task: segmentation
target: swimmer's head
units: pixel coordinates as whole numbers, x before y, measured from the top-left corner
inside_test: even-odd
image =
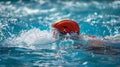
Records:
[[[59,36],[59,37],[64,35],[68,34],[72,35],[71,34],[79,35],[80,30],[79,32],[79,30],[80,28],[78,24],[76,24],[78,23],[72,20],[66,19],[63,20],[60,20],[53,23],[51,27],[55,30],[54,31],[53,35],[54,37]]]

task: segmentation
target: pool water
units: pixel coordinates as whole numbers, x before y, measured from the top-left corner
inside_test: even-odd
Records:
[[[118,47],[118,49],[108,50],[104,50],[100,49],[100,51],[96,50],[82,49],[77,49],[73,48],[74,40],[68,39],[61,40],[57,40],[52,37],[51,30],[51,24],[56,21],[62,19],[70,19],[74,20],[79,24],[80,28],[80,33],[84,33],[88,35],[92,35],[104,37],[106,36],[108,37],[112,37],[116,36],[116,37],[119,41],[120,37],[120,26],[120,1],[118,0],[95,0],[97,1],[89,0],[90,1],[84,0],[79,0],[81,1],[75,0],[24,0],[17,0],[19,1],[13,0],[2,0],[0,2],[0,55],[0,67],[107,67],[105,66],[114,67],[120,67],[120,51]]]

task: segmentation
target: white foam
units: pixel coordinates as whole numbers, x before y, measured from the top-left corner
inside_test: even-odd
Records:
[[[105,38],[112,40],[120,40],[120,34],[117,34],[113,36],[106,36]]]
[[[22,9],[29,14],[32,14],[40,12],[39,11],[39,9],[32,9],[25,7]]]
[[[26,31],[23,32],[18,36],[14,38],[10,38],[5,41],[5,43],[9,43],[9,47],[11,44],[11,46],[16,47],[25,47],[34,49],[35,48],[49,48],[47,47],[51,48],[49,44],[55,41],[55,40],[52,36],[50,32],[46,31],[47,30],[42,31],[39,29],[36,28]]]

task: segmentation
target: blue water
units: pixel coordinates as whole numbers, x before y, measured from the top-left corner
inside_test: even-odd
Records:
[[[110,37],[111,36],[119,35],[120,33],[120,1],[118,0],[95,0],[97,1],[89,0],[90,1],[84,0],[79,0],[81,1],[75,0],[24,0],[26,1],[20,0],[19,1],[13,0],[6,1],[2,0],[4,1],[0,1],[0,51],[0,67],[107,67],[105,66],[114,67],[120,67],[120,54],[119,49],[111,50],[101,50],[101,52],[97,52],[97,50],[78,49],[72,48],[72,43],[73,45],[74,41],[70,39],[61,41],[62,40],[57,40],[57,41],[53,39],[50,32],[51,26],[51,24],[56,21],[62,19],[71,19],[77,21],[77,22],[80,26],[80,33],[84,33],[90,35],[102,36],[102,37],[106,36]]]

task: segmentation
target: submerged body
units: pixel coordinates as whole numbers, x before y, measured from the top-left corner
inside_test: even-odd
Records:
[[[84,41],[82,42],[79,41],[77,44],[78,45],[80,44],[86,47],[87,48],[120,48],[120,44],[119,46],[120,42],[120,39],[116,39],[117,37],[116,36],[108,38],[109,37],[100,37],[90,36],[82,34],[82,35],[79,36],[79,40]],[[78,48],[80,47],[76,47]],[[85,42],[87,43],[84,43]]]
[[[105,37],[90,36],[85,34],[80,34],[80,29],[79,31],[80,28],[78,24],[76,24],[78,23],[72,20],[64,19],[65,20],[61,20],[53,23],[52,26],[53,30],[52,28],[53,31],[52,32],[54,38],[59,39],[61,40],[65,38],[69,38],[75,40],[81,40],[79,42],[75,42],[74,44],[76,49],[77,48],[81,48],[81,46],[85,46],[86,49],[86,47],[89,48],[102,48],[111,47],[111,46],[112,45],[114,44],[115,46],[116,48],[116,45],[115,44],[119,44],[120,42],[116,42],[120,40],[114,40],[114,42],[112,42],[113,40],[109,38]],[[115,47],[113,46],[112,47]]]

